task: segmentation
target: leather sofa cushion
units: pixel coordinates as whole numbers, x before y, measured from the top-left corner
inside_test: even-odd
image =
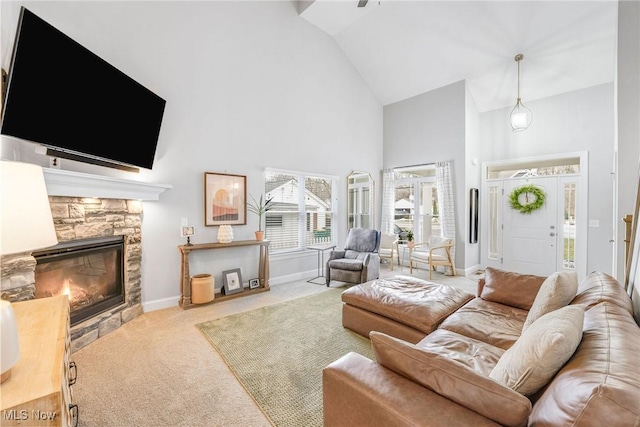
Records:
[[[396,276],[390,280],[379,279],[351,287],[342,293],[342,301],[346,303],[391,319],[409,326],[428,334],[437,328],[440,322],[465,303],[473,298],[473,294],[464,291],[450,286],[437,284],[407,276]]]
[[[475,298],[460,308],[448,317],[440,324],[439,328],[448,330],[501,348],[505,350],[512,346],[519,337],[528,312],[525,310],[485,300],[481,298]]]
[[[545,279],[536,296],[523,326],[523,331],[527,329],[533,322],[543,315],[552,311],[556,310],[569,304],[576,295],[578,287],[578,277],[576,272],[556,272]]]
[[[447,357],[458,362],[487,377],[493,369],[504,352],[501,348],[443,329],[437,329],[417,343],[416,347]]]
[[[531,409],[531,402],[524,396],[475,371],[468,366],[435,351],[417,346],[372,330],[370,336],[374,353],[379,364],[419,384],[504,426],[525,426]]]
[[[350,352],[331,363],[322,370],[322,383],[323,427],[397,427],[438,426],[449,427],[462,426],[485,427],[499,427],[499,425],[485,417],[446,398],[355,352]]]
[[[618,281],[610,275],[600,272],[592,272],[584,279],[579,283],[577,295],[570,304],[580,304],[585,305],[587,309],[599,303],[604,302],[617,305],[624,309],[631,314],[633,313],[632,303],[624,289]]]
[[[480,297],[486,300],[503,304],[522,309],[529,310],[545,278],[546,277],[527,274],[521,274],[488,267],[485,269],[484,284]]]
[[[582,338],[584,313],[582,305],[573,305],[564,307],[544,315],[531,324],[523,333],[513,346],[504,353],[490,374],[491,378],[527,396],[534,394],[550,381],[556,373],[574,353]]]
[[[552,381],[539,395],[533,409],[529,423],[536,426],[640,426],[640,420],[640,336],[640,329],[629,312],[618,305],[604,302],[585,311],[582,340],[573,356],[557,374]]]

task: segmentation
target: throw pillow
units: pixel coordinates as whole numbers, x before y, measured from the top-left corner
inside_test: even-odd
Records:
[[[584,315],[584,308],[579,305],[569,305],[541,316],[527,328],[514,344],[501,357],[489,376],[499,382],[526,396],[531,396],[549,382],[557,372],[571,357],[580,343],[582,338]]]
[[[576,295],[578,287],[578,277],[576,272],[557,272],[546,278],[537,294],[523,326],[523,331],[527,329],[533,322],[543,315],[552,311],[556,310],[569,304]]]
[[[486,267],[484,277],[484,284],[480,297],[485,300],[507,305],[513,307],[530,310],[534,300],[540,288],[546,277],[506,271],[490,267]]]
[[[419,348],[412,344],[373,330],[369,335],[376,358],[379,364],[445,397],[502,425],[509,426],[520,426],[525,424],[532,408],[530,400],[486,376],[482,375],[465,365],[447,357],[445,352],[441,354],[427,349]]]

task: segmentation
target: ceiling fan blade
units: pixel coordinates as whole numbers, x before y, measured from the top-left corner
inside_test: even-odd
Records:
[[[369,0],[359,0],[358,5],[358,7],[362,7],[366,6],[366,5],[368,1]]]

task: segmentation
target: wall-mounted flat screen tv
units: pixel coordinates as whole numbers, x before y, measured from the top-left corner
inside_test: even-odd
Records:
[[[23,7],[21,11],[14,47],[0,133],[41,144],[58,152],[68,152],[79,155],[90,163],[102,164],[89,159],[106,160],[121,164],[152,169],[166,101]]]

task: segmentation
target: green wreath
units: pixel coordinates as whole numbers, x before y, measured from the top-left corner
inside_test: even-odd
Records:
[[[542,189],[533,185],[526,185],[514,189],[509,196],[510,207],[524,214],[528,214],[542,207],[545,201],[546,196]],[[520,195],[525,194],[525,204],[520,204]],[[534,200],[529,201],[532,195]]]

